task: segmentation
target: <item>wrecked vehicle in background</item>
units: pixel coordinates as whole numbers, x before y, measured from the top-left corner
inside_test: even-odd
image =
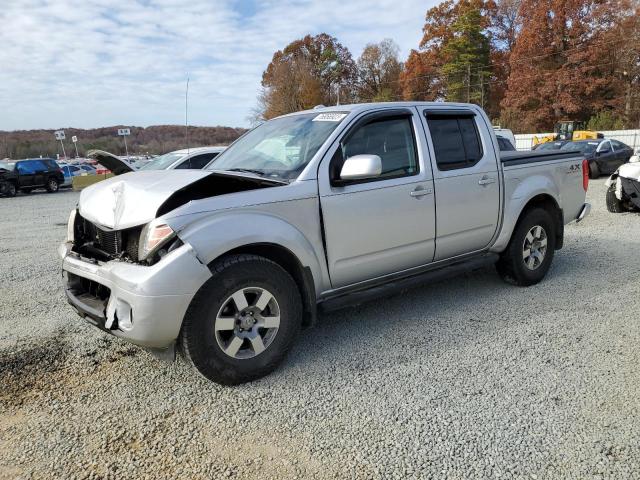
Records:
[[[615,173],[611,175],[605,184],[607,186],[606,203],[608,211],[612,213],[619,213],[627,211],[635,211],[640,210],[640,149],[638,149],[632,157],[629,162],[619,167]]]
[[[207,378],[223,384],[237,384],[264,376],[274,370],[287,354],[302,327],[313,325],[318,309],[329,310],[379,297],[384,293],[494,263],[503,280],[526,287],[544,279],[556,251],[562,247],[565,224],[583,219],[590,212],[585,197],[588,186],[588,163],[577,152],[499,152],[497,138],[484,111],[472,104],[406,102],[339,106],[295,113],[273,119],[246,133],[204,170],[142,171],[116,176],[85,189],[69,218],[67,240],[60,246],[67,299],[79,315],[103,330],[173,360],[176,347]]]
[[[157,170],[190,169],[201,169],[205,167],[223,151],[226,147],[215,146],[217,147],[199,147],[179,150],[167,153],[154,158],[149,162],[138,168],[127,161],[108,152],[100,150],[93,150],[88,152],[87,156],[94,159],[99,163],[111,171],[115,176],[134,171]]]

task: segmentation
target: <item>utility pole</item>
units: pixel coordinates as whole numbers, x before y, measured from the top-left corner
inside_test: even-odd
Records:
[[[470,103],[470,96],[471,76],[471,64],[468,64],[467,67],[467,103]]]
[[[188,95],[189,81],[189,77],[187,77],[185,96],[185,140],[187,148],[187,154],[189,154],[189,147],[188,126]]]

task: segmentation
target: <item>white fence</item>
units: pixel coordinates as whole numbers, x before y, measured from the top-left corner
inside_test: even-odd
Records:
[[[617,140],[628,145],[634,149],[640,148],[640,129],[636,129],[634,130],[601,131],[607,139],[608,138]],[[519,134],[515,135],[517,150],[530,150],[533,145],[533,137],[537,136],[539,137],[551,134],[549,133],[540,133],[538,134]]]

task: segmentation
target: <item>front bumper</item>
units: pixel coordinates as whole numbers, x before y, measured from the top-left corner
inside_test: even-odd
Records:
[[[145,266],[116,260],[104,263],[88,260],[71,251],[71,243],[63,243],[57,251],[63,260],[63,273],[67,298],[79,315],[98,327],[132,343],[151,348],[163,349],[171,346],[178,337],[184,315],[194,295],[211,274],[208,268],[198,260],[192,247],[186,244],[168,254],[155,265]]]

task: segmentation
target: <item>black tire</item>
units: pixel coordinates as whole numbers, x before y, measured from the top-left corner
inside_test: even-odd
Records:
[[[223,385],[236,385],[262,377],[272,372],[283,361],[296,338],[301,326],[303,313],[300,293],[294,280],[284,269],[274,262],[263,257],[243,254],[225,257],[212,266],[213,275],[199,290],[188,309],[183,322],[179,341],[179,345],[184,355],[201,374],[208,379]],[[271,343],[261,352],[250,358],[235,358],[226,354],[217,339],[214,325],[219,311],[225,306],[230,296],[241,289],[255,287],[267,289],[276,300],[279,308],[280,323]]]
[[[528,286],[536,284],[544,278],[550,267],[554,255],[556,243],[556,226],[550,213],[540,208],[534,208],[524,213],[518,222],[508,246],[496,264],[496,268],[502,279],[509,283],[520,286]],[[541,226],[546,235],[546,249],[543,260],[535,269],[529,269],[526,265],[523,256],[525,239],[534,226]]]
[[[13,182],[9,181],[7,183],[6,181],[4,188],[4,192],[5,196],[10,197],[15,197],[17,193],[17,189],[15,184]]]
[[[596,179],[600,177],[601,173],[599,168],[596,162],[595,161],[589,163],[589,178],[592,179]]]
[[[59,189],[59,183],[57,179],[53,177],[50,177],[47,182],[46,187],[46,188],[49,193],[54,193],[58,191]]]
[[[615,193],[616,187],[616,182],[614,182],[608,189],[606,193],[606,202],[607,210],[612,213],[621,213],[625,211],[623,206],[622,201],[617,198]]]

